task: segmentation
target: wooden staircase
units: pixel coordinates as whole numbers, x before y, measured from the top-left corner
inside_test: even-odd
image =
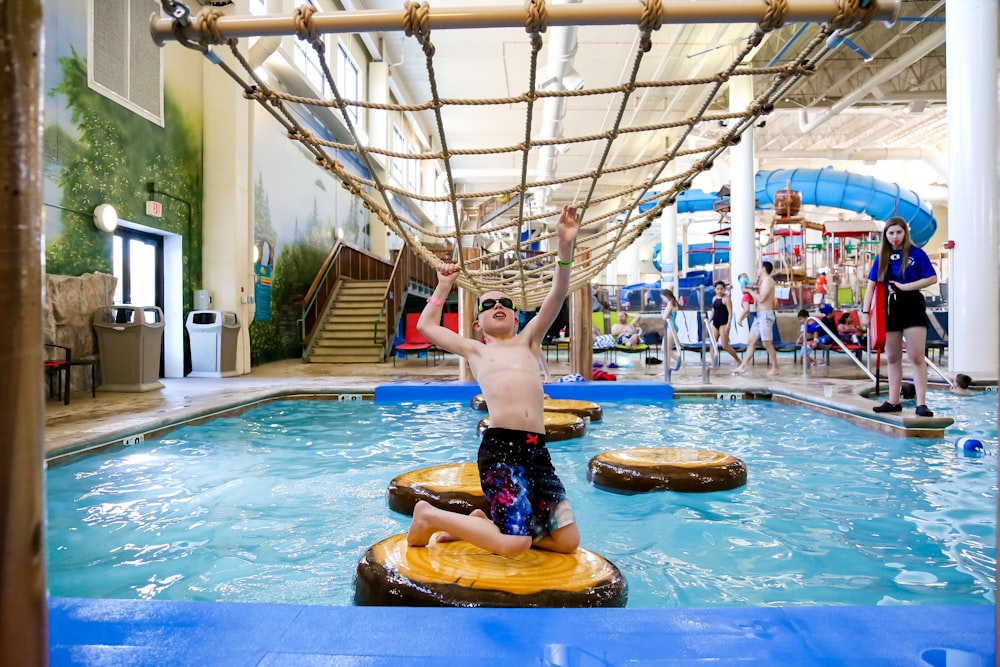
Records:
[[[345,278],[340,280],[338,289],[306,352],[304,361],[311,363],[381,363],[385,360],[386,338],[386,319],[384,315],[380,316],[385,305],[384,300],[389,280],[354,280]]]

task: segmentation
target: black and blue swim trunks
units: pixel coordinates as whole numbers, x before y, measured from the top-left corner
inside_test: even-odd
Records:
[[[535,540],[545,537],[557,529],[576,522],[564,488],[555,471],[549,452],[545,446],[545,435],[505,428],[489,428],[484,431],[478,455],[478,466],[481,484],[485,498],[490,506],[491,518],[503,534],[531,536]]]

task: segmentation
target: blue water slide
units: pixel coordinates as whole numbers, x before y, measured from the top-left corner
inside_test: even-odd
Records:
[[[823,169],[802,168],[798,169],[761,170],[755,176],[755,189],[759,208],[773,207],[774,193],[787,187],[802,192],[802,204],[834,207],[866,214],[877,220],[885,220],[894,216],[902,217],[909,224],[912,241],[918,246],[924,246],[935,233],[937,226],[931,206],[914,192],[903,188],[898,185],[869,176],[829,168]]]
[[[877,220],[885,220],[894,216],[902,217],[909,224],[912,242],[921,248],[931,239],[937,228],[931,205],[915,193],[898,185],[869,176],[831,169],[800,168],[796,169],[762,170],[755,175],[755,188],[758,208],[773,208],[773,200],[775,192],[788,188],[801,192],[803,204],[834,207],[866,214]],[[679,214],[713,210],[719,196],[696,188],[678,193],[677,207]],[[689,265],[712,262],[711,253],[689,256]],[[659,258],[660,248],[656,243],[653,256],[654,268],[661,271]],[[648,202],[639,206],[639,212],[643,213],[653,207],[656,202]],[[717,252],[715,262],[728,262],[728,252],[725,259]],[[682,265],[679,249],[677,267]]]
[[[689,244],[688,251],[688,266],[701,266],[713,263],[725,263],[729,261],[729,242],[720,240],[715,243],[703,243]],[[660,260],[661,245],[658,241],[654,246],[652,260],[654,267],[657,271],[662,271]],[[682,245],[678,243],[676,268],[682,266]],[[715,249],[713,258],[712,248]]]
[[[714,204],[718,199],[718,195],[714,193],[707,193],[699,189],[692,189],[681,191],[678,195],[676,203],[678,213],[691,213],[709,210],[713,210]],[[639,205],[638,210],[640,214],[644,213],[654,207],[657,202],[654,198]]]

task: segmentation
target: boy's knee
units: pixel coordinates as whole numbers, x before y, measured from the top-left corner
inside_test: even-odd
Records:
[[[497,549],[497,553],[504,556],[512,557],[520,555],[530,550],[532,546],[532,538],[529,536],[518,536],[506,535],[502,541],[501,548]]]

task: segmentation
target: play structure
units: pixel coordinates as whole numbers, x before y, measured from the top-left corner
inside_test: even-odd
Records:
[[[913,241],[918,247],[926,244],[936,231],[937,225],[931,206],[916,193],[898,185],[869,176],[828,168],[821,169],[762,170],[756,174],[755,183],[758,210],[774,210],[774,216],[769,228],[758,226],[756,233],[762,259],[770,260],[775,266],[774,276],[781,283],[806,286],[802,302],[812,301],[812,288],[819,273],[826,272],[830,283],[838,286],[837,300],[856,303],[881,237],[881,222],[896,215],[907,221]],[[713,266],[711,271],[690,271],[678,280],[678,288],[684,292],[700,285],[710,286],[715,279],[731,281],[727,267],[715,268],[728,262],[728,225],[710,233],[714,240],[710,243],[689,245],[687,265],[694,267]],[[696,189],[680,193],[677,204],[679,214],[720,210],[719,203],[728,196],[728,191],[711,194]],[[869,217],[843,219],[822,224],[808,220],[799,214],[802,204],[839,208]],[[652,263],[658,271],[662,270],[660,244],[655,244]],[[676,267],[682,266],[682,248],[679,244]],[[635,291],[639,284],[625,287]]]

